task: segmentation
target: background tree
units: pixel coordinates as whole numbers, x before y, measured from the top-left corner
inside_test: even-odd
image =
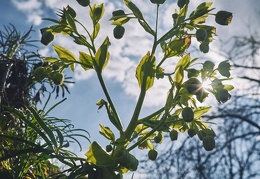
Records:
[[[62,85],[58,85],[51,79],[40,80],[35,77],[35,69],[44,66],[48,66],[48,64],[43,62],[42,57],[32,50],[38,49],[35,47],[36,41],[30,40],[31,27],[25,34],[21,35],[13,25],[9,25],[0,31],[0,122],[0,179],[23,178],[43,178],[63,175],[57,165],[47,159],[54,159],[69,166],[72,171],[74,163],[77,159],[74,154],[66,149],[70,146],[71,141],[78,142],[74,135],[82,136],[87,139],[87,135],[80,134],[77,129],[74,129],[69,120],[47,116],[51,110],[65,99],[48,109],[46,107],[50,97],[51,91],[55,91],[57,96],[60,92],[59,89],[62,89],[62,96],[64,96],[65,90],[69,91],[65,83],[71,82],[65,80]],[[43,93],[48,93],[49,90],[49,97],[44,105],[43,109],[38,109],[37,104],[41,99]],[[68,157],[75,157],[73,160],[66,161]],[[86,133],[83,129],[79,131]]]
[[[218,106],[217,110],[205,117],[210,122],[216,123],[217,130],[216,149],[209,153],[201,150],[201,144],[195,135],[192,139],[186,136],[182,143],[171,142],[163,149],[159,152],[159,156],[155,163],[144,159],[142,164],[143,171],[148,174],[146,178],[160,178],[164,179],[173,178],[199,178],[203,179],[220,178],[230,178],[228,179],[238,178],[242,179],[249,178],[259,178],[260,174],[259,170],[260,158],[260,142],[259,144],[260,130],[260,67],[259,58],[260,46],[259,31],[250,28],[247,34],[232,37],[223,43],[223,49],[220,50],[225,58],[230,60],[234,63],[232,68],[238,79],[234,82],[242,86],[232,93],[232,100],[225,104]],[[146,164],[149,166],[147,170]]]

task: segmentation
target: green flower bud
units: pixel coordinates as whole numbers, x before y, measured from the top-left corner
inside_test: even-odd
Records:
[[[173,13],[175,14],[172,14],[172,17],[173,19],[177,19],[179,15],[177,13]]]
[[[126,29],[122,26],[118,25],[114,28],[113,33],[114,37],[117,39],[121,39],[123,37],[125,30]]]
[[[182,116],[184,121],[186,122],[190,122],[194,120],[194,113],[192,109],[193,108],[187,107],[185,107],[182,111]]]
[[[154,4],[162,4],[167,0],[149,0]]]
[[[196,95],[197,100],[202,103],[202,101],[203,103],[206,98],[207,96],[208,98],[208,94],[210,93],[208,93],[203,89],[201,89]]]
[[[202,83],[196,78],[191,78],[185,82],[184,85],[184,86],[190,94],[199,94],[202,89]]]
[[[191,129],[193,128],[189,129],[188,128],[187,134],[188,132],[189,137],[191,137],[191,138],[196,135],[196,133],[195,129]]]
[[[218,102],[224,103],[230,99],[231,97],[231,96],[226,89],[219,89],[221,90],[217,90],[217,99],[220,101]]]
[[[188,78],[197,77],[199,75],[200,71],[196,69],[192,68],[191,69],[187,69],[188,73],[187,77],[188,75]]]
[[[58,64],[53,64],[52,66],[52,70],[56,71],[60,69],[58,68],[60,68]]]
[[[153,161],[156,160],[157,156],[158,156],[158,152],[155,150],[149,150],[148,154],[148,158]]]
[[[63,84],[64,80],[64,75],[63,74],[58,72],[54,72],[53,76],[52,74],[51,77],[52,82],[53,81],[55,85],[59,85]]]
[[[122,10],[115,10],[117,11],[113,11],[112,14],[114,16],[118,16],[125,15],[125,12]]]
[[[231,67],[230,63],[226,60],[227,61],[222,61],[218,66],[218,70],[221,75],[226,77],[230,77],[230,71]]]
[[[212,151],[215,147],[215,141],[214,137],[210,136],[205,136],[203,139],[203,147],[204,147],[206,151]]]
[[[35,69],[33,73],[33,75],[38,82],[44,81],[42,80],[47,77],[47,74],[44,67],[39,67]]]
[[[90,4],[90,0],[76,0],[81,6],[85,7],[89,5]]]
[[[207,35],[207,31],[206,30],[201,28],[202,29],[198,29],[196,32],[196,37],[198,41],[204,41],[206,39]]]
[[[189,1],[191,0],[178,0],[177,4],[180,8],[184,7],[185,4],[189,4]]]
[[[171,140],[173,141],[178,139],[178,132],[177,131],[173,129],[173,130],[170,131],[169,135]]]
[[[223,11],[219,11],[215,16],[215,20],[218,24],[223,25],[227,25],[231,23],[232,19],[232,17],[233,17],[231,12]]]
[[[48,28],[43,28],[39,31],[41,31],[41,43],[46,46],[53,41],[54,37],[54,36],[49,30],[48,32]]]
[[[212,71],[214,68],[215,64],[211,61],[205,61],[203,64],[203,69],[207,71]]]
[[[158,135],[154,137],[154,142],[157,143],[161,143],[163,139],[162,133],[160,133],[162,132],[158,133]]]
[[[202,42],[199,47],[200,51],[204,53],[208,53],[209,51],[209,44],[208,43],[204,43]]]
[[[107,152],[111,152],[113,148],[112,145],[111,146],[110,144],[106,146],[106,150]]]
[[[205,134],[201,129],[199,132],[198,130],[197,136],[198,134],[198,138],[202,141],[205,136]]]

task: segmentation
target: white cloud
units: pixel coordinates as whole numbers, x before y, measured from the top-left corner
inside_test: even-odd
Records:
[[[23,1],[15,0],[11,0],[11,2],[15,5],[17,9],[25,12],[26,11],[31,11],[39,9],[42,5],[42,3],[37,0],[31,0]]]
[[[36,25],[40,25],[42,22],[42,17],[43,11],[40,9],[42,5],[42,3],[37,0],[31,0],[23,1],[15,0],[11,0],[11,2],[15,5],[17,9],[27,14],[28,19],[27,20],[28,22],[33,24]]]

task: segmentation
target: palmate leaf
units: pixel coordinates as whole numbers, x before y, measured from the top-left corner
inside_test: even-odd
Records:
[[[155,65],[156,67],[155,57],[150,55],[150,52],[147,52],[147,53],[141,60],[136,69],[136,77],[138,81],[139,86],[141,89],[145,89],[146,91],[153,86],[155,74]]]

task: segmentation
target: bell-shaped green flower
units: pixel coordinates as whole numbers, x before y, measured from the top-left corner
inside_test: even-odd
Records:
[[[232,19],[232,17],[233,17],[231,12],[225,11],[220,11],[216,14],[215,19],[215,20],[218,24],[223,25],[227,25],[231,23]]]

